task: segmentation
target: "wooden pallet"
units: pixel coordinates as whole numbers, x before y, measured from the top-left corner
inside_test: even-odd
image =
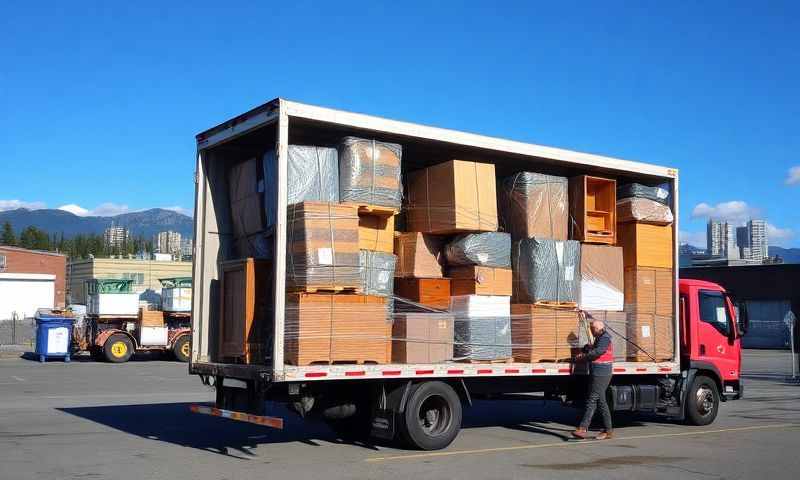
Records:
[[[335,294],[363,294],[363,288],[359,286],[326,286],[322,287],[318,286],[294,286],[286,288],[288,291],[294,293],[312,293]]]
[[[355,360],[338,360],[334,361],[324,360],[314,361],[300,362],[299,366],[327,366],[350,365],[376,365],[385,364],[385,362],[367,359],[357,359]]]
[[[456,361],[462,363],[475,364],[505,364],[514,363],[513,357],[506,357],[508,358],[480,360],[476,359],[462,359]]]
[[[358,206],[358,214],[368,215],[372,215],[384,217],[389,217],[398,214],[400,210],[396,208],[376,205],[360,204],[355,203],[351,202],[345,202],[345,204],[349,205]]]
[[[537,306],[553,309],[566,310],[572,310],[577,309],[577,302],[565,302],[551,301],[541,300],[533,303]]]

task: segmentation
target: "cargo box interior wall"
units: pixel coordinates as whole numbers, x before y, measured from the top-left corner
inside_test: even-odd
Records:
[[[266,161],[276,161],[276,157],[264,155],[270,150],[274,151],[277,140],[277,120],[201,152],[198,157],[198,185],[195,203],[196,226],[195,235],[197,260],[194,266],[195,293],[193,307],[198,314],[193,315],[194,321],[193,359],[200,362],[222,362],[241,363],[245,358],[224,357],[221,350],[223,342],[221,327],[223,313],[220,284],[222,279],[221,265],[252,256],[268,258],[274,250],[274,230],[275,210],[266,208],[265,201],[255,202],[246,195],[233,193],[232,188],[236,189],[236,179],[247,182],[252,179],[253,194],[263,197],[265,191],[276,192],[276,178],[264,178],[262,165]],[[274,318],[272,281],[261,282],[271,290],[258,293],[259,301],[267,304],[261,309],[269,313],[269,318],[263,318],[254,330],[262,337],[264,362],[253,362],[268,364],[271,357],[272,329]],[[253,224],[252,219],[258,217],[264,222],[261,228]],[[246,307],[234,305],[234,310],[244,315]],[[265,250],[263,255],[253,255],[253,249]],[[232,196],[240,197],[240,202],[233,201]],[[251,215],[250,219],[243,219],[241,215]],[[248,232],[242,235],[242,224]],[[245,348],[247,338],[241,342]],[[244,322],[239,328],[245,328]]]
[[[502,149],[504,141],[481,137],[481,145],[493,146],[496,142],[500,149],[459,143],[461,132],[453,132],[454,142],[428,138],[424,135],[399,134],[393,129],[358,128],[339,121],[335,113],[318,117],[335,119],[331,122],[318,120],[316,115],[296,115],[293,107],[279,113],[276,100],[271,112],[263,113],[254,111],[239,117],[241,123],[246,123],[249,114],[266,115],[268,119],[254,129],[242,128],[241,135],[205,149],[198,140],[199,163],[205,188],[198,188],[196,203],[196,239],[203,239],[197,246],[200,258],[195,263],[195,281],[200,294],[195,296],[196,325],[193,362],[221,362],[216,345],[219,312],[219,263],[240,258],[236,247],[230,208],[229,176],[232,168],[254,156],[258,157],[270,149],[286,152],[287,145],[310,145],[335,148],[343,137],[352,136],[400,144],[402,148],[401,168],[404,184],[409,173],[454,159],[495,164],[497,181],[518,172],[527,171],[569,177],[588,174],[616,180],[620,184],[635,182],[651,185],[668,183],[672,192],[671,207],[677,213],[676,175],[660,167],[634,169],[626,170],[627,162],[610,159],[607,164],[590,155],[591,161],[568,162],[554,153],[553,158],[516,153]],[[271,304],[282,306],[287,291],[259,292],[270,297]],[[275,325],[275,315],[270,315],[268,331],[282,335],[282,324]],[[277,238],[273,229],[264,233],[276,250]],[[277,178],[264,178],[263,182],[272,182],[272,191],[278,191]],[[265,205],[267,211],[276,215],[281,210],[276,205]],[[278,254],[275,270],[284,273],[280,265],[285,257]],[[281,337],[273,345],[282,351],[276,357],[282,359],[283,346]],[[282,360],[275,368],[277,380],[285,366]],[[271,224],[286,225],[277,218],[272,218]],[[677,215],[672,236],[678,234]],[[400,219],[397,226],[402,232],[404,225]],[[214,129],[202,135],[214,135]],[[674,265],[678,265],[676,248],[675,257]],[[281,139],[286,145],[277,145]],[[284,285],[279,281],[270,284]],[[676,345],[678,333],[675,328]]]

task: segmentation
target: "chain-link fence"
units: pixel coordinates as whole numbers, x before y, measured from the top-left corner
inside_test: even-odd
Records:
[[[0,319],[0,345],[17,345],[32,346],[35,339],[35,320],[32,318],[20,318],[16,313],[12,313],[11,318],[5,319]]]

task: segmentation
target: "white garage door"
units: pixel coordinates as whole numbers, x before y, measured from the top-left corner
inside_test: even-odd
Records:
[[[54,308],[55,275],[45,274],[0,273],[0,320],[10,319],[15,311],[19,319],[33,317],[38,308]]]

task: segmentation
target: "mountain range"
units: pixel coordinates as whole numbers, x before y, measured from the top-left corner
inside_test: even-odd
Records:
[[[800,248],[784,248],[776,246],[768,246],[768,252],[770,256],[778,255],[783,259],[784,263],[800,263]]]
[[[159,232],[170,230],[179,232],[182,236],[190,238],[193,236],[193,221],[191,217],[171,210],[157,208],[141,211],[125,213],[113,216],[79,216],[66,211],[55,209],[42,209],[32,210],[22,208],[0,212],[0,225],[7,221],[11,224],[17,235],[24,229],[31,225],[52,234],[58,234],[63,233],[67,239],[79,234],[102,234],[106,228],[112,225],[127,227],[133,236],[143,236],[148,239]]]

